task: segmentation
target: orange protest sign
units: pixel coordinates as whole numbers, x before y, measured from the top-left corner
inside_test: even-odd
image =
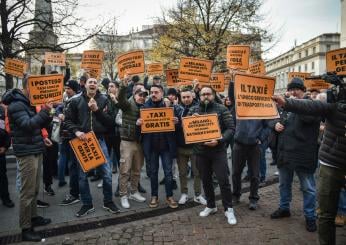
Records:
[[[342,48],[340,49],[329,51],[326,54],[326,62],[327,72],[336,72],[337,75],[346,75],[346,48]]]
[[[187,144],[202,142],[205,142],[213,140],[221,139],[222,137],[217,114],[205,114],[207,115],[191,116],[182,118],[182,124],[184,135],[186,145]]]
[[[6,74],[10,74],[11,75],[19,78],[23,78],[27,68],[27,63],[23,61],[16,59],[6,58],[5,61],[5,65],[4,69]]]
[[[312,79],[306,78],[304,82],[304,86],[305,86],[307,90],[315,90],[313,89],[321,90],[330,88],[332,85],[328,83],[321,79],[315,80],[317,79]]]
[[[196,79],[200,82],[209,82],[211,74],[212,69],[213,61],[209,60],[193,58],[188,57],[180,58],[179,76],[177,77],[181,80],[188,81],[192,81]]]
[[[61,66],[65,66],[66,65],[66,61],[65,54],[63,53],[45,52],[45,65]]]
[[[206,86],[210,86],[217,92],[224,92],[225,88],[225,74],[223,73],[212,73],[211,76],[210,82],[208,83],[200,83],[200,87]]]
[[[97,80],[101,78],[102,69],[100,68],[101,69],[89,68],[84,68],[85,72],[92,78],[96,78]]]
[[[121,79],[124,78],[125,74],[127,74],[131,75],[143,73],[145,72],[144,53],[142,50],[136,50],[138,51],[133,51],[125,53],[121,55],[117,58],[117,64],[119,76]]]
[[[177,69],[168,69],[170,70],[166,70],[166,78],[167,86],[170,87],[176,87],[184,85],[192,85],[192,81],[183,81],[179,79],[178,80],[179,70]]]
[[[252,74],[256,74],[263,75],[266,73],[265,69],[265,65],[263,60],[259,60],[261,61],[258,61],[254,63],[250,64],[249,68],[249,72]]]
[[[50,74],[52,75],[31,76],[30,75],[28,79],[29,97],[31,105],[35,106],[38,105],[42,105],[48,102],[48,101],[53,102],[61,102],[63,98],[64,78],[63,74]]]
[[[82,60],[81,65],[82,70],[83,69],[102,69],[102,65],[104,57],[104,51],[100,50],[87,50],[83,52]]]
[[[87,172],[105,163],[106,163],[106,159],[94,132],[90,132],[85,134],[86,138],[85,142],[77,138],[70,140],[69,142],[73,150],[75,155],[79,162],[84,172]]]
[[[228,45],[227,50],[227,66],[229,69],[233,69],[248,70],[249,66],[250,48],[250,46],[246,45]]]
[[[161,63],[152,63],[147,65],[147,74],[150,75],[159,75],[163,74],[163,64]]]
[[[168,108],[163,107],[165,108],[155,108],[141,109],[140,112],[140,117],[143,121],[142,125],[141,126],[141,132],[143,133],[164,132],[175,131],[175,127],[173,119],[174,115],[174,112],[172,107],[166,107]]]
[[[234,90],[236,107],[236,115],[237,119],[271,119],[278,118],[279,114],[276,106],[274,102],[271,98],[274,94],[275,82],[275,78],[263,76],[254,75],[239,73],[235,74]]]
[[[305,80],[305,79],[311,75],[310,73],[300,72],[289,72],[288,75],[288,83],[290,83],[292,79],[296,77],[302,79],[304,82]]]

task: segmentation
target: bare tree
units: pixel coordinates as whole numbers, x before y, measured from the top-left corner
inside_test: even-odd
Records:
[[[103,24],[90,28],[84,27],[82,19],[76,16],[76,10],[79,6],[78,0],[36,0],[36,5],[54,6],[51,8],[35,8],[35,0],[0,0],[1,29],[0,36],[0,65],[4,65],[4,59],[9,58],[22,57],[24,53],[39,49],[43,50],[60,51],[71,49],[80,45],[100,32]],[[6,77],[6,89],[13,88],[13,83],[12,76],[1,73],[0,75]]]

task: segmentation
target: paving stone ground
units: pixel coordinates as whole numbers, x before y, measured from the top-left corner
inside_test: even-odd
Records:
[[[260,195],[259,208],[255,211],[248,210],[248,193],[244,194],[241,199],[241,203],[235,207],[236,216],[238,220],[238,224],[234,226],[228,225],[225,218],[221,202],[217,202],[219,209],[217,214],[204,218],[199,217],[198,214],[204,207],[199,206],[155,217],[114,226],[77,233],[67,234],[60,236],[47,238],[45,242],[40,244],[52,245],[57,244],[116,244],[162,244],[166,245],[171,244],[245,244],[281,244],[285,245],[302,244],[318,244],[318,238],[317,233],[310,233],[305,230],[305,222],[302,210],[302,195],[299,189],[299,183],[295,182],[293,190],[293,199],[291,207],[292,217],[279,220],[272,220],[268,217],[277,208],[278,202],[278,184],[271,185],[260,190]],[[346,227],[342,228],[337,228],[337,244],[346,244]]]

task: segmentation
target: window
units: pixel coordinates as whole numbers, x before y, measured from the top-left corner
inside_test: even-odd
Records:
[[[313,71],[315,67],[315,63],[313,61],[311,64],[311,68]]]
[[[298,72],[301,72],[301,66],[299,64],[298,68]]]
[[[308,50],[309,49],[305,50],[305,55],[307,58],[308,54]]]
[[[308,70],[308,65],[306,63],[304,66],[305,72],[309,71]]]
[[[317,53],[316,52],[316,47],[313,47],[313,54]]]
[[[301,57],[301,53],[298,54],[299,60]]]
[[[330,51],[331,47],[331,45],[329,44],[326,45],[326,50],[327,52]]]

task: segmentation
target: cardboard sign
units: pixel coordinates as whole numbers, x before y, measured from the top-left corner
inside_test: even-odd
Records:
[[[182,124],[184,135],[186,145],[187,144],[202,142],[205,142],[213,140],[221,139],[222,137],[217,114],[209,114],[205,115],[196,116],[182,117]]]
[[[200,86],[201,88],[206,85],[206,86],[210,86],[217,92],[224,92],[225,88],[225,74],[223,73],[212,73],[211,76],[210,82],[208,83],[200,83]]]
[[[150,75],[162,75],[163,73],[163,64],[161,63],[152,63],[147,65],[147,74]]]
[[[80,140],[77,138],[70,140],[69,142],[73,150],[75,155],[79,162],[84,172],[87,172],[105,163],[106,163],[106,158],[94,133],[95,132],[90,132],[85,134],[87,139],[84,141]]]
[[[332,85],[328,83],[321,79],[315,80],[317,79],[310,79],[306,78],[304,82],[304,85],[308,91],[311,90],[318,89],[316,90],[321,90],[330,88]]]
[[[82,70],[83,69],[102,69],[102,67],[104,56],[104,51],[100,50],[87,50],[83,52],[82,60],[81,65]]]
[[[60,66],[64,66],[66,65],[66,61],[65,54],[63,53],[57,53],[49,52],[45,52],[45,65]]]
[[[265,64],[263,60],[259,60],[261,61],[258,61],[254,63],[250,64],[249,68],[249,72],[252,74],[264,75],[266,73],[265,68]]]
[[[155,108],[141,109],[140,112],[140,118],[144,120],[141,126],[141,132],[143,133],[164,132],[175,131],[175,126],[173,121],[174,113],[173,108],[171,107],[164,108],[166,107],[162,108]]]
[[[212,69],[213,61],[210,60],[200,59],[186,57],[180,59],[179,76],[177,77],[181,80],[188,81],[192,81],[196,79],[200,82],[209,82],[210,80],[211,73]]]
[[[63,98],[64,80],[64,76],[61,74],[50,74],[52,75],[33,76],[29,76],[28,81],[28,86],[30,93],[29,97],[31,105],[33,106],[46,104],[48,101],[53,102],[61,102]]]
[[[192,81],[185,81],[178,79],[179,71],[178,69],[168,69],[170,70],[166,70],[166,78],[167,86],[170,87],[178,87],[184,85],[192,85]]]
[[[245,45],[228,45],[227,50],[227,66],[229,69],[233,69],[248,70],[249,68],[250,47],[251,46]]]
[[[304,82],[306,78],[312,75],[310,73],[298,72],[289,72],[288,75],[288,83],[290,83],[292,79],[296,77],[302,79]]]
[[[235,76],[234,90],[236,107],[236,113],[237,119],[270,119],[279,118],[279,114],[276,106],[274,102],[271,98],[274,94],[275,82],[275,78],[263,76],[253,75],[241,73],[237,73]]]
[[[6,74],[10,74],[11,75],[19,78],[23,78],[27,68],[27,63],[23,61],[16,59],[6,58],[5,61],[5,65],[4,69]]]
[[[138,74],[143,73],[145,72],[144,53],[143,51],[139,50],[135,51],[133,51],[125,53],[121,55],[117,58],[117,63],[118,71],[120,79],[124,78],[124,77],[126,73],[130,75]]]
[[[101,78],[102,71],[101,67],[100,69],[88,68],[84,68],[85,72],[92,78],[94,78],[98,80]]]
[[[329,51],[326,54],[326,62],[327,72],[336,72],[337,75],[346,75],[346,48],[342,48],[340,49]]]

